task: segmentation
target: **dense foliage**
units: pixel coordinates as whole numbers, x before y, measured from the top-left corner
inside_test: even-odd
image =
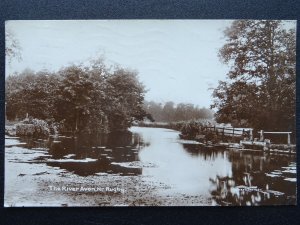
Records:
[[[16,124],[16,135],[21,136],[41,137],[46,137],[50,134],[56,134],[56,131],[50,127],[46,121],[37,119],[27,118],[26,119]],[[53,124],[51,124],[52,128],[54,127]]]
[[[134,120],[142,120],[145,115],[143,108],[144,93],[145,93],[144,87],[138,80],[136,72],[125,69],[119,67],[109,68],[104,64],[103,60],[97,60],[92,62],[90,66],[70,66],[62,69],[56,73],[52,73],[44,71],[36,73],[27,69],[23,73],[11,76],[6,79],[6,91],[7,117],[9,120],[22,119],[29,117],[46,120],[50,124],[55,123],[59,123],[61,128],[66,131],[107,132],[125,130],[129,127]]]
[[[212,128],[217,125],[214,120],[208,119],[201,119],[197,120],[184,121],[170,122],[140,122],[136,125],[143,127],[146,127],[163,128],[176,130],[181,132],[180,137],[184,139],[194,140],[196,139],[199,141],[216,141],[214,142],[220,141],[217,134]],[[199,139],[199,135],[204,137],[200,138]]]
[[[19,42],[15,37],[14,33],[10,30],[7,27],[5,30],[5,53],[6,59],[8,63],[11,63],[12,59],[16,59],[20,61],[22,59],[21,54],[21,48]]]
[[[237,20],[232,23],[232,25],[225,30],[226,43],[220,50],[219,55],[221,60],[225,63],[231,66],[226,81],[220,81],[218,86],[214,91],[213,95],[215,100],[212,107],[217,109],[216,118],[218,122],[222,122],[231,123],[236,126],[249,127],[273,131],[286,131],[290,130],[295,131],[296,70],[296,40],[295,29],[286,29],[287,25],[280,21],[264,20]]]
[[[157,122],[172,122],[185,121],[203,119],[212,119],[213,117],[213,111],[209,109],[205,108],[200,108],[191,104],[180,103],[176,105],[172,102],[167,102],[164,104],[152,101],[150,102],[145,102],[144,104],[144,108],[147,113],[151,115],[153,120]]]

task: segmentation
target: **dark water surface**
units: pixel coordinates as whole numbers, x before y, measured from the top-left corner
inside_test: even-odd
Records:
[[[170,193],[182,193],[188,195],[202,195],[213,199],[213,203],[217,205],[259,205],[296,204],[296,156],[287,154],[272,154],[260,152],[247,152],[235,150],[229,150],[210,148],[206,148],[198,144],[187,142],[179,139],[178,132],[169,129],[132,127],[129,132],[98,136],[84,136],[76,138],[62,137],[46,140],[24,140],[27,148],[36,149],[43,148],[49,151],[48,155],[36,159],[31,163],[45,163],[49,166],[58,167],[81,176],[86,176],[103,173],[124,176],[146,176],[154,180],[170,186],[166,191]]]

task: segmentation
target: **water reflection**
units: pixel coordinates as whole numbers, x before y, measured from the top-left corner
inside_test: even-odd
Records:
[[[296,170],[295,157],[290,155],[275,155],[263,154],[257,155],[249,153],[244,153],[231,151],[230,154],[229,160],[233,162],[232,173],[233,177],[227,177],[217,176],[210,181],[216,186],[212,192],[212,195],[217,204],[222,205],[270,205],[279,204],[281,205],[296,204]]]
[[[214,204],[221,205],[253,205],[296,204],[296,160],[294,155],[284,155],[268,154],[260,152],[246,152],[204,147],[196,143],[188,144],[180,140],[177,131],[159,128],[151,128],[131,127],[130,132],[96,136],[82,136],[75,138],[66,137],[52,138],[48,140],[35,140],[29,139],[21,141],[26,143],[25,147],[33,149],[43,149],[49,152],[45,156],[35,159],[35,162],[44,163],[50,166],[61,168],[81,176],[111,174],[126,176],[134,176],[143,175],[141,178],[164,184],[167,189],[161,190],[169,193],[179,193],[187,195],[200,195],[213,199]],[[129,166],[125,163],[135,163],[140,162],[140,166]]]
[[[151,143],[150,145],[142,149],[139,155],[141,161],[150,161],[158,166],[155,168],[143,168],[143,175],[151,177],[157,181],[167,184],[171,188],[167,191],[171,193],[174,192],[192,195],[200,194],[209,197],[210,193],[211,183],[209,182],[209,178],[216,175],[227,176],[231,176],[232,173],[231,168],[231,163],[227,160],[223,159],[227,157],[225,152],[218,152],[203,154],[198,151],[197,153],[193,151],[193,145],[189,145],[191,146],[190,152],[187,152],[178,138],[178,132],[165,129],[156,128],[133,128],[131,132],[139,132],[144,140]],[[143,131],[141,134],[140,129]]]
[[[169,192],[179,192],[191,195],[196,194],[207,195],[213,198],[215,204],[220,205],[263,205],[286,204],[296,204],[296,160],[294,155],[288,155],[268,154],[261,152],[247,152],[205,147],[201,145],[193,144],[186,144],[178,139],[178,132],[164,129],[150,128],[145,129],[135,128],[131,131],[140,133],[144,140],[150,141],[151,145],[141,150],[140,155],[141,160],[154,162],[159,166],[155,169],[149,168],[143,170],[143,174],[148,175],[162,182],[170,185]]]
[[[76,138],[63,136],[56,138],[50,138],[47,140],[34,140],[30,139],[24,140],[27,144],[26,147],[33,149],[48,149],[48,155],[40,157],[34,160],[36,162],[46,162],[47,165],[63,169],[81,176],[86,176],[96,174],[114,174],[130,176],[135,175],[140,175],[142,172],[141,168],[131,168],[113,164],[116,162],[130,162],[139,160],[138,153],[140,148],[145,145],[142,141],[139,135],[133,135],[129,132],[125,133],[115,133],[108,135],[90,136],[92,135],[81,135]]]

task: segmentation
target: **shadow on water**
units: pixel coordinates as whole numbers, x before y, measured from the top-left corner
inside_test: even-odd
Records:
[[[215,159],[220,156],[232,163],[231,164],[232,176],[225,176],[217,175],[209,179],[212,185],[211,192],[212,197],[216,204],[221,205],[285,205],[296,204],[296,159],[294,155],[284,154],[273,154],[262,152],[246,152],[235,150],[230,150],[210,149],[197,145],[189,145],[183,144],[184,149],[193,157],[201,157],[207,160]]]
[[[146,145],[139,136],[130,132],[125,132],[123,133],[116,133],[97,135],[80,135],[75,138],[73,137],[69,137],[61,136],[57,138],[50,138],[47,140],[43,140],[25,139],[27,148],[36,149],[48,149],[48,155],[43,156],[35,159],[34,162],[46,162],[47,166],[57,167],[81,176],[85,176],[97,174],[101,175],[110,174],[115,174],[129,176],[142,174],[142,168],[133,168],[121,166],[113,163],[139,161],[138,153],[142,146]]]
[[[29,139],[20,141],[26,142],[26,148],[45,151],[45,155],[35,159],[30,163],[45,163],[49,166],[63,169],[81,176],[112,174],[126,176],[144,175],[153,181],[167,185],[170,188],[163,190],[169,193],[180,193],[188,195],[200,195],[212,199],[214,204],[219,205],[263,205],[296,204],[296,156],[285,154],[281,155],[261,152],[249,152],[210,147],[205,147],[199,144],[187,143],[179,139],[177,131],[159,128],[150,128],[132,127],[129,132],[95,136],[89,135],[81,135],[76,138],[66,137],[50,138],[46,140],[37,140]],[[139,162],[155,166],[127,166],[132,162]]]

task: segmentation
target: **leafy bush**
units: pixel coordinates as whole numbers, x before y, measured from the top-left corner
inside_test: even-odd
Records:
[[[17,124],[16,125],[16,135],[21,136],[41,137],[46,137],[51,134],[56,134],[58,130],[58,129],[57,125],[53,123],[49,125],[48,124],[46,121],[37,119],[27,118],[26,119]]]
[[[204,120],[198,120],[196,121],[190,121],[182,123],[181,129],[180,130],[183,137],[190,139],[194,139],[197,135],[201,134],[205,134],[208,132],[204,132],[204,129],[207,127],[213,126],[212,123],[212,121]]]
[[[34,136],[34,125],[32,124],[27,124],[20,123],[16,124],[16,135],[19,136]]]
[[[9,125],[7,126],[6,124],[5,129],[5,135],[14,136],[16,135],[16,129],[15,125]]]

